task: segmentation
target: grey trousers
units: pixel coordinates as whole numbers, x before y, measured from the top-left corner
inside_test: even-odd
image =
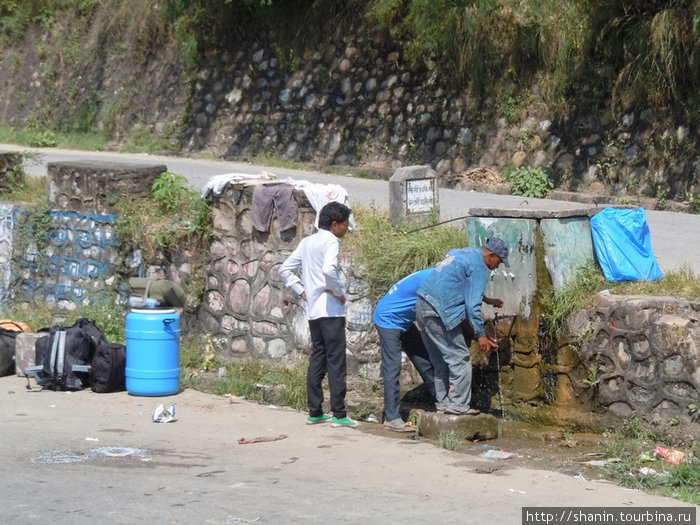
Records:
[[[460,325],[448,331],[435,309],[426,301],[419,296],[416,306],[416,321],[434,368],[435,380],[436,406],[441,409],[456,407],[462,409],[468,408],[471,400],[472,370],[468,345]]]
[[[400,418],[400,393],[401,351],[405,352],[431,391],[434,391],[434,371],[428,353],[424,345],[419,332],[413,323],[408,331],[380,327],[375,325],[379,336],[381,347],[381,371],[384,387],[384,421],[390,421]]]

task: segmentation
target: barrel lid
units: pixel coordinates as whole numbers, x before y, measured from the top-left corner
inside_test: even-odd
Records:
[[[175,313],[175,309],[168,307],[152,307],[150,308],[131,308],[129,312],[138,313]]]

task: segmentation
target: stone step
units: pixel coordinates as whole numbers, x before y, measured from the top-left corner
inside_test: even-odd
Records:
[[[412,420],[416,419],[420,435],[429,439],[439,439],[440,434],[453,431],[465,440],[472,440],[476,439],[485,440],[498,438],[499,429],[499,421],[495,416],[488,414],[470,415],[452,415],[436,412],[430,412],[420,409],[412,409],[408,418]]]

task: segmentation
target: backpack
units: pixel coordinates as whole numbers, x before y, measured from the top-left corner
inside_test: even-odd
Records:
[[[58,326],[48,329],[48,335],[40,338],[36,341],[36,367],[41,369],[35,372],[37,381],[44,389],[57,390],[80,390],[90,385],[90,368],[96,350],[99,345],[106,342],[104,334],[95,323],[82,317],[72,326],[67,328]],[[40,332],[47,331],[43,328]]]
[[[179,285],[170,280],[133,277],[128,280],[128,286],[130,293],[133,297],[140,298],[144,301],[148,298],[155,298],[160,304],[160,306],[184,307],[186,303],[186,291]]]
[[[15,373],[15,339],[18,332],[0,327],[0,376],[10,375]]]
[[[126,390],[126,379],[125,375],[126,359],[126,349],[125,345],[117,343],[103,343],[98,346],[93,359],[90,372],[91,376],[92,391],[99,393],[106,393],[122,391]]]

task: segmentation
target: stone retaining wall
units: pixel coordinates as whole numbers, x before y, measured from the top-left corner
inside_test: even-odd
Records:
[[[118,265],[125,264],[131,274],[157,278],[168,278],[184,286],[189,277],[186,260],[155,266],[146,266],[138,249],[131,253],[124,253],[114,231],[114,224],[118,216],[116,198],[124,196],[150,195],[152,182],[167,169],[164,165],[146,165],[111,163],[95,161],[78,161],[48,164],[49,203],[48,220],[43,226],[47,231],[33,232],[29,217],[20,204],[9,203],[0,208],[0,296],[10,297],[17,303],[45,302],[50,308],[70,310],[89,298],[90,294],[114,286]],[[123,289],[124,301],[128,290]]]
[[[506,165],[551,168],[561,189],[621,196],[633,202],[640,195],[654,197],[661,208],[671,196],[687,201],[688,193],[698,193],[698,130],[637,107],[622,115],[615,114],[608,103],[593,111],[555,116],[546,106],[546,100],[527,106],[526,97],[489,96],[481,102],[465,90],[451,89],[436,72],[412,65],[383,34],[354,30],[295,57],[281,56],[274,39],[259,33],[254,41],[235,42],[228,52],[216,54],[199,67],[194,81],[182,63],[177,38],[155,45],[145,53],[130,57],[118,35],[95,24],[92,29],[53,26],[52,30],[80,39],[80,34],[101,35],[75,44],[80,57],[70,63],[46,58],[46,45],[52,34],[42,23],[27,27],[23,41],[14,42],[0,58],[3,89],[0,95],[0,121],[19,130],[41,123],[58,128],[84,123],[87,114],[95,119],[91,129],[111,133],[111,139],[122,142],[128,135],[161,138],[186,151],[204,151],[221,156],[242,158],[265,153],[291,160],[359,166],[390,175],[397,167],[424,163],[434,168],[444,184],[456,185],[487,182],[478,169],[501,172]],[[583,80],[574,89],[592,93],[594,88]],[[542,87],[534,84],[524,91],[538,97]],[[181,132],[185,143],[175,145]]]
[[[311,350],[307,321],[299,298],[287,289],[278,273],[279,266],[303,238],[315,233],[314,223],[316,214],[302,190],[294,190],[294,199],[297,209],[296,227],[280,232],[276,214],[272,215],[269,232],[261,232],[253,228],[251,217],[253,187],[240,184],[229,184],[220,195],[213,195],[215,240],[210,249],[211,261],[207,274],[204,295],[199,317],[204,331],[212,335],[213,344],[220,357],[227,362],[250,357],[271,359],[277,362],[285,362],[301,358]],[[372,304],[366,296],[366,285],[357,275],[351,257],[341,252],[342,276],[348,290],[348,300],[346,312],[349,372],[374,377],[378,375],[378,347],[371,326]]]
[[[614,116],[610,110],[557,120],[545,111],[519,115],[515,122],[503,118],[503,102],[490,97],[479,102],[469,92],[448,88],[435,73],[413,66],[397,50],[371,36],[358,34],[327,43],[325,52],[307,50],[294,71],[288,71],[274,49],[262,39],[216,57],[216,64],[202,66],[194,89],[192,126],[187,130],[187,147],[192,150],[209,150],[220,156],[237,157],[265,154],[300,161],[370,167],[389,176],[399,167],[420,164],[430,165],[437,172],[443,185],[460,188],[485,181],[478,169],[492,169],[497,175],[509,166],[532,166],[550,170],[561,189],[603,194],[610,193],[633,200],[642,195],[654,197],[661,208],[671,196],[686,201],[687,194],[698,191],[696,174],[700,161],[691,154],[698,134],[686,126],[667,128],[650,111],[632,110],[624,115]],[[536,84],[529,91],[539,92]]]
[[[685,421],[693,419],[687,405],[700,401],[700,303],[670,297],[622,296],[598,294],[595,305],[590,311],[580,312],[569,320],[571,334],[584,338],[582,344],[564,347],[558,354],[558,401],[563,402],[574,399],[587,401],[595,408],[602,408],[623,419],[634,413],[651,422],[660,423],[676,418]]]

